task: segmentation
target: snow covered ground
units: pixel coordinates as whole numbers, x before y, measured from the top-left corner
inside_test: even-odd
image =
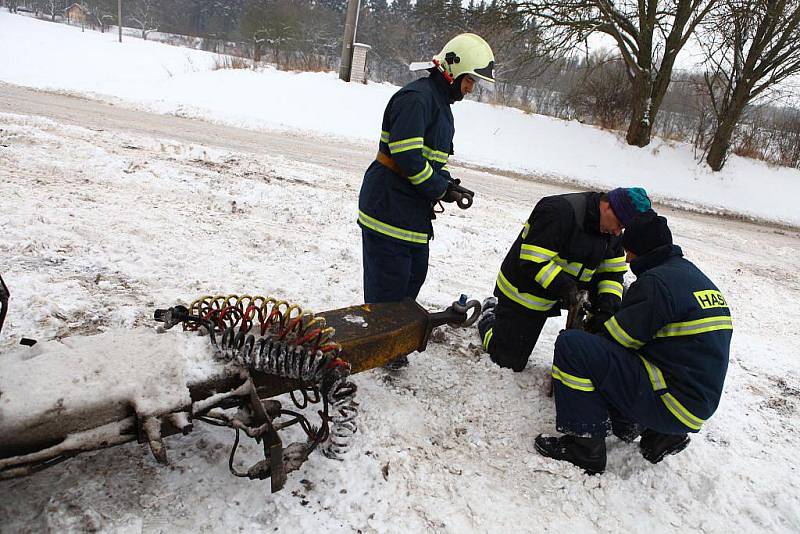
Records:
[[[127,37],[120,46],[114,33],[81,32],[80,28],[40,21],[0,10],[0,81],[39,88],[78,93],[162,113],[192,116],[250,128],[312,132],[318,135],[350,139],[376,147],[380,121],[386,101],[397,88],[388,84],[359,85],[342,83],[334,73],[292,73],[273,70],[213,70],[215,55]],[[703,164],[697,164],[688,145],[655,139],[646,149],[630,148],[620,135],[572,122],[523,113],[519,110],[466,101],[453,106],[456,123],[456,160],[494,168],[544,175],[574,184],[607,188],[619,185],[643,185],[657,200],[719,212],[731,212],[800,226],[800,212],[793,203],[800,195],[800,171],[769,166],[764,163],[732,156],[721,173],[713,173]]]
[[[564,321],[549,321],[524,373],[497,369],[479,350],[476,332],[444,328],[406,370],[395,373],[377,370],[355,376],[361,411],[353,450],[339,463],[315,453],[279,494],[270,495],[267,484],[230,477],[226,463],[233,432],[199,424],[189,436],[167,438],[172,466],[157,466],[148,449],[132,444],[80,456],[28,478],[0,482],[0,532],[78,531],[153,532],[275,531],[280,532],[620,532],[800,532],[800,488],[797,453],[800,442],[800,375],[797,370],[800,233],[795,231],[660,208],[669,219],[678,244],[719,285],[731,305],[735,326],[730,368],[720,409],[683,453],[654,466],[643,460],[636,448],[609,437],[609,471],[591,478],[575,468],[539,457],[533,450],[533,436],[554,430],[553,402],[541,394],[554,340]],[[0,270],[12,293],[11,308],[0,341],[0,358],[18,357],[14,346],[22,336],[73,347],[99,333],[119,344],[133,329],[152,330],[152,309],[212,293],[251,292],[283,297],[319,312],[361,302],[360,240],[354,217],[362,171],[360,162],[336,160],[324,164],[294,133],[298,149],[257,154],[113,129],[84,128],[34,116],[0,112]],[[429,276],[419,302],[431,311],[445,306],[461,293],[483,298],[491,289],[498,265],[534,202],[566,189],[455,166],[453,174],[484,184],[470,211],[450,210],[436,221]],[[320,75],[241,74],[291,80],[294,98],[283,103],[298,110],[317,104],[303,95],[357,90],[367,104],[375,87],[339,86]],[[139,84],[129,97],[142,105],[152,86],[170,86],[146,77],[170,49],[130,39],[113,53],[132,49],[143,65],[115,88]],[[20,22],[0,11],[0,80],[35,70],[20,62],[8,63],[6,34]],[[746,177],[731,170],[718,204],[732,210],[757,192],[738,188]],[[791,182],[779,182],[775,170],[763,170],[751,182],[784,185],[773,201],[793,219]],[[176,348],[173,358],[197,359],[198,343],[177,330],[163,334]],[[79,78],[54,63],[35,85],[64,88]],[[63,27],[18,18],[44,27],[40,43],[50,44]],[[318,116],[317,131],[356,127],[361,118],[340,125]],[[677,158],[663,150],[647,164],[652,170]],[[701,186],[686,195],[683,201],[706,205]],[[620,167],[636,168],[621,144],[616,154]],[[218,102],[218,113],[235,122],[224,109],[238,105],[237,98]],[[27,57],[45,57],[28,33]],[[455,108],[513,113],[465,102]],[[103,40],[78,30],[76,39],[94,39],[86,54]],[[311,110],[297,115],[297,130],[311,130],[304,122]],[[457,151],[467,142],[468,128],[460,127]],[[609,135],[576,125],[574,134]],[[534,130],[550,122],[524,116]],[[375,143],[353,144],[368,157]],[[245,453],[255,460],[257,448],[245,442]],[[563,174],[589,184],[592,176]],[[700,184],[718,178],[694,174]],[[191,112],[215,116],[212,107]],[[221,72],[187,73],[212,78]],[[518,157],[537,158],[529,148]],[[58,34],[63,48],[72,37]],[[564,165],[584,157],[579,150]],[[31,391],[39,400],[49,392]]]

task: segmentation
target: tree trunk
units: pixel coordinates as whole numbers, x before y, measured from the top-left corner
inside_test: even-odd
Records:
[[[718,119],[718,125],[715,131],[706,159],[707,164],[716,172],[721,170],[727,158],[729,148],[733,133],[741,117],[745,107],[749,101],[749,96],[750,92],[749,88],[739,85],[735,89],[729,105],[724,108],[721,112]]]
[[[649,144],[652,130],[652,117],[650,116],[652,83],[647,72],[641,72],[636,74],[632,84],[632,93],[631,97],[632,111],[630,123],[627,131],[626,138],[629,145],[643,147]]]

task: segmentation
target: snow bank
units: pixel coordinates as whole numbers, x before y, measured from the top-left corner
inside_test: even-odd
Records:
[[[359,85],[342,83],[334,73],[290,73],[267,68],[262,70],[213,70],[214,54],[129,38],[118,44],[115,33],[102,34],[69,26],[49,23],[0,11],[0,80],[43,89],[81,93],[159,112],[192,116],[249,128],[303,131],[324,137],[329,135],[377,145],[383,107],[396,87],[386,84]],[[530,174],[600,189],[629,185],[645,186],[654,198],[670,205],[698,208],[713,212],[724,212],[800,226],[800,212],[794,204],[800,195],[800,171],[772,166],[733,155],[722,172],[716,174],[694,159],[690,146],[658,139],[643,149],[628,146],[618,134],[575,123],[524,113],[519,110],[467,101],[454,105],[456,160],[503,170]]]

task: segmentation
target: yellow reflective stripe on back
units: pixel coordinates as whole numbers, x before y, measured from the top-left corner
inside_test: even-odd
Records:
[[[694,335],[719,330],[733,330],[731,316],[715,316],[692,321],[682,322],[670,323],[663,327],[656,333],[655,337],[666,337]]]
[[[674,396],[669,393],[666,393],[661,396],[661,399],[669,410],[681,423],[694,430],[699,430],[705,421],[695,416],[680,403]]]
[[[604,260],[598,267],[596,270],[597,273],[606,272],[627,272],[627,266],[625,262],[625,257],[623,256],[621,257],[617,257]]]
[[[391,153],[395,154],[415,149],[423,149],[423,137],[414,137],[393,142],[389,143],[389,148]]]
[[[396,227],[380,221],[367,215],[359,210],[359,214],[358,221],[368,228],[385,235],[409,242],[424,244],[428,244],[428,235],[423,233],[415,232]]]
[[[581,272],[580,277],[580,281],[585,282],[589,282],[592,278],[595,272],[595,270],[586,268]]]
[[[583,378],[575,376],[560,370],[556,365],[552,365],[552,375],[554,379],[559,381],[564,385],[572,389],[583,391],[594,391],[595,389],[590,379]]]
[[[606,328],[615,340],[623,346],[629,348],[637,349],[643,346],[644,343],[630,336],[619,324],[615,316],[612,316],[609,320],[604,323],[605,328]]]
[[[540,311],[549,311],[556,303],[556,301],[541,298],[531,294],[519,292],[519,290],[509,282],[502,272],[500,271],[496,280],[497,286],[506,297],[515,302],[529,309]]]
[[[610,280],[602,280],[598,282],[598,294],[609,293],[617,296],[622,299],[623,293],[623,285],[618,282]]]
[[[562,268],[553,261],[550,261],[541,268],[534,278],[540,285],[546,289],[557,275],[561,272]]]
[[[525,244],[521,244],[520,259],[527,260],[537,263],[539,263],[552,260],[557,254],[557,252],[541,247],[535,245]],[[527,222],[526,224],[526,230],[528,227]]]
[[[416,174],[408,177],[409,181],[414,185],[418,185],[422,183],[428,179],[433,175],[433,169],[427,161],[423,169],[423,170]]]
[[[390,139],[390,133],[386,131],[381,131],[381,135],[380,140],[383,142],[388,144]]]
[[[486,333],[483,339],[483,345],[484,349],[488,351],[489,349],[489,344],[493,336],[493,328],[490,328]]]

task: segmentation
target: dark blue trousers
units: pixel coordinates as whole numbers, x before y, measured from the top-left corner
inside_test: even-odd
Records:
[[[517,309],[500,300],[495,307],[493,315],[487,317],[479,323],[478,329],[484,348],[489,354],[493,362],[504,368],[510,368],[517,372],[523,371],[536,344],[548,316],[546,313],[520,313]]]
[[[407,244],[388,238],[384,238],[372,232],[362,229],[362,237],[364,297],[366,303],[393,302],[409,298],[416,299],[427,275],[429,252],[428,244],[423,246]]]
[[[654,391],[644,365],[635,353],[604,337],[577,330],[564,330],[556,339],[553,371],[556,408],[556,427],[559,432],[577,435],[606,436],[608,431],[609,414],[620,416],[626,420],[666,434],[682,434],[694,431],[683,425],[666,407],[658,394],[666,391]]]

